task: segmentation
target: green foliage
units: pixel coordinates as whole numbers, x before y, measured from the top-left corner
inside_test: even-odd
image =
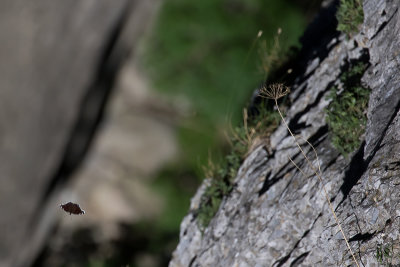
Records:
[[[381,264],[385,266],[392,266],[393,254],[393,244],[389,245],[378,244],[376,250],[376,258],[379,264]]]
[[[266,39],[272,39],[278,28],[282,28],[282,33],[279,40],[280,54],[284,53],[291,46],[298,44],[298,39],[306,25],[306,19],[299,9],[295,7],[289,0],[278,1],[274,0],[224,1],[207,0],[197,1],[175,0],[165,0],[160,11],[160,15],[153,34],[146,43],[146,49],[143,63],[146,68],[155,88],[164,93],[183,95],[190,102],[194,112],[190,117],[179,126],[179,140],[183,153],[183,164],[190,164],[200,174],[200,167],[206,164],[210,148],[216,153],[221,139],[218,133],[225,131],[226,119],[229,113],[235,126],[240,122],[240,111],[256,86],[264,77],[265,73],[259,72],[256,65],[259,55],[250,48],[259,30],[263,31],[262,37]],[[196,145],[191,141],[196,139]],[[254,47],[259,46],[257,41]]]
[[[362,5],[362,0],[340,0],[340,5],[336,14],[336,19],[337,17],[338,23],[337,30],[345,33],[349,38],[353,34],[359,32],[359,25],[363,23],[363,17],[364,17]]]
[[[205,190],[202,196],[200,206],[197,212],[197,219],[199,226],[203,228],[207,227],[209,223],[217,211],[224,196],[227,196],[231,191],[233,187],[233,180],[235,177],[242,161],[242,157],[246,152],[246,147],[241,142],[234,140],[232,149],[229,154],[226,156],[221,164],[214,164],[210,162],[206,172],[211,179],[209,180],[210,184]],[[242,128],[236,128],[235,131],[242,136],[244,132]]]
[[[214,165],[211,161],[206,172],[210,183],[202,196],[200,205],[197,214],[197,221],[202,229],[206,228],[218,210],[222,199],[230,193],[233,188],[233,182],[244,157],[252,148],[254,141],[265,142],[278,125],[280,120],[279,114],[273,111],[271,107],[267,107],[263,104],[256,110],[257,114],[248,118],[246,111],[244,114],[244,124],[240,127],[236,127],[233,131],[230,139],[231,147],[230,153],[226,155],[222,163]]]
[[[216,213],[224,196],[228,195],[232,189],[232,185],[230,181],[225,181],[218,178],[214,178],[210,180],[210,185],[206,189],[203,195],[202,194],[201,204],[197,212],[197,220],[201,229],[206,228]]]
[[[333,87],[328,97],[331,102],[327,109],[327,122],[331,132],[333,145],[339,152],[345,156],[359,147],[362,136],[365,130],[366,119],[366,111],[368,104],[370,90],[367,89],[361,86],[360,79],[368,64],[363,63],[359,63],[349,67],[349,70],[341,75],[340,79],[343,85],[343,89],[340,93],[337,87]]]

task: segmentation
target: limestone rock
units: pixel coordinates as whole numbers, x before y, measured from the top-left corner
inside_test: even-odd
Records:
[[[399,206],[400,190],[400,25],[399,2],[387,0],[364,0],[364,21],[360,33],[348,40],[342,35],[335,33],[334,12],[328,12],[330,7],[320,12],[325,12],[318,22],[313,24],[303,38],[304,49],[299,61],[304,66],[297,70],[290,95],[291,105],[286,113],[286,119],[293,130],[315,145],[323,175],[323,182],[346,235],[359,263],[365,266],[378,266],[376,251],[380,245],[393,245],[393,264],[399,264],[400,234]],[[192,201],[192,209],[181,224],[180,242],[173,255],[170,266],[331,266],[355,266],[323,194],[321,184],[306,164],[285,127],[282,123],[271,137],[270,155],[266,147],[260,147],[253,151],[243,163],[235,180],[235,186],[230,195],[224,198],[218,212],[203,233],[199,229],[195,215],[195,207],[198,207],[203,186]],[[364,143],[346,159],[333,148],[325,119],[325,109],[329,103],[325,100],[331,86],[339,84],[339,77],[343,68],[348,62],[368,56],[370,65],[362,77],[363,86],[371,90],[367,115],[368,119]],[[308,174],[305,178],[288,159],[289,155]],[[313,163],[317,163],[313,153],[308,153]]]

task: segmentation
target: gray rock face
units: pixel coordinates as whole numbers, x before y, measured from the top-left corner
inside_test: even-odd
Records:
[[[292,103],[286,114],[287,122],[304,138],[312,141],[317,151],[322,172],[323,182],[347,237],[360,265],[369,266],[379,266],[376,254],[379,247],[389,245],[394,256],[390,260],[392,264],[400,264],[400,219],[400,34],[399,2],[387,0],[365,0],[363,4],[364,12],[364,22],[360,33],[349,40],[342,35],[327,42],[325,46],[326,53],[308,53],[313,55],[307,62],[307,67],[294,82],[290,96]],[[230,195],[224,199],[216,215],[202,234],[198,227],[194,211],[199,205],[200,197],[204,189],[204,184],[192,200],[191,211],[184,219],[181,225],[180,241],[169,266],[355,266],[353,261],[324,196],[321,184],[307,165],[284,126],[280,126],[271,137],[272,154],[268,153],[266,147],[257,147],[243,163],[235,180],[235,187]],[[360,58],[367,50],[370,64],[362,79],[363,86],[371,90],[365,139],[361,147],[346,159],[332,147],[326,125],[324,109],[330,104],[325,100],[331,86],[339,83],[341,68],[348,62]],[[302,175],[289,160],[289,156],[301,167],[307,176]],[[304,145],[315,167],[317,163],[315,155]]]

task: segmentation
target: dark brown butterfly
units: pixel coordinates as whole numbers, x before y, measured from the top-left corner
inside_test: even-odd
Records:
[[[78,215],[83,214],[85,214],[85,211],[81,209],[79,205],[71,202],[69,202],[65,204],[61,204],[60,206],[63,210],[71,215],[72,214]]]

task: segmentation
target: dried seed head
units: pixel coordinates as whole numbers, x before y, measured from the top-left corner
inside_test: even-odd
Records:
[[[272,84],[267,87],[265,86],[263,86],[260,90],[259,96],[270,99],[272,99],[276,100],[286,95],[290,92],[290,88],[281,84],[275,83],[277,84]]]

